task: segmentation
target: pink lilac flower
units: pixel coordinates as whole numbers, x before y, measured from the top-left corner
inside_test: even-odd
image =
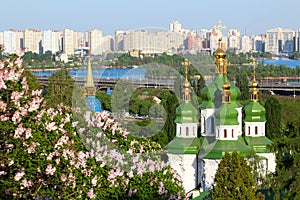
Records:
[[[20,137],[26,130],[26,128],[22,127],[22,123],[21,125],[20,123],[15,131],[14,137],[15,139],[20,138]]]
[[[56,127],[55,122],[50,122],[52,123],[46,124],[46,128],[48,131],[57,130],[57,125]]]
[[[16,181],[19,181],[25,174],[25,172],[21,171],[23,172],[17,172],[14,177],[15,182]]]
[[[92,185],[95,186],[96,186],[97,182],[97,174],[91,181]]]
[[[7,173],[8,172],[2,171],[0,171],[0,175],[6,175]]]
[[[92,199],[97,197],[96,196],[93,192],[93,188],[91,188],[87,194],[88,197]]]
[[[61,176],[61,181],[64,182],[65,182],[67,178],[65,174],[63,173]]]
[[[21,118],[20,113],[17,109],[13,115],[12,120],[14,124],[18,124],[21,120]]]
[[[53,175],[56,170],[55,166],[54,168],[52,168],[52,164],[48,164],[48,165],[45,172],[47,176],[48,174]]]
[[[26,129],[25,134],[25,138],[27,139],[31,137],[32,137],[31,130],[31,128],[27,128],[29,129]]]

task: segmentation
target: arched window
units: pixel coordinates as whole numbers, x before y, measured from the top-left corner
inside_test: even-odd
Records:
[[[190,135],[189,134],[189,127],[186,127],[186,136]]]
[[[259,127],[255,126],[255,135],[259,134],[258,133],[258,128]]]
[[[251,130],[249,125],[248,128],[248,135],[250,135],[250,130]]]
[[[217,131],[217,137],[219,138],[220,137],[219,132],[219,128]]]
[[[193,134],[195,137],[195,127],[193,125]]]
[[[203,121],[204,131],[206,134],[206,121],[204,116]]]
[[[211,133],[214,133],[214,128],[215,124],[214,126],[215,122],[214,124],[214,118],[212,116],[211,121]]]
[[[181,135],[181,127],[179,127],[179,135]]]
[[[232,129],[232,138],[234,138],[234,129]]]
[[[224,138],[227,138],[227,131],[228,130],[224,129]]]

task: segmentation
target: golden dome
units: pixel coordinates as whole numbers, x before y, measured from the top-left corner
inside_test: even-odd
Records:
[[[184,84],[183,85],[184,88],[190,88],[191,87],[191,83],[190,85],[189,81],[185,80]]]
[[[252,89],[253,88],[257,88],[258,86],[258,84],[254,79],[251,84]]]
[[[217,57],[217,59],[220,58],[225,58],[226,56],[226,54],[224,50],[220,48],[218,48],[214,55],[216,59]]]

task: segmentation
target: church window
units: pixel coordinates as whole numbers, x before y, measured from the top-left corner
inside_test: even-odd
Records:
[[[189,127],[186,127],[186,136],[190,135],[189,134]]]
[[[228,130],[224,129],[224,138],[227,138],[227,131]]]
[[[234,129],[232,129],[232,138],[234,138]]]
[[[181,127],[179,127],[179,135],[181,135]]]
[[[248,135],[250,135],[250,126],[248,126]]]
[[[211,133],[214,133],[214,118],[212,116],[211,121]]]
[[[193,125],[193,135],[195,135],[195,127]]]
[[[203,122],[205,123],[203,123],[204,127],[204,132],[206,132],[206,121],[204,116],[203,120],[204,118]]]
[[[258,128],[259,127],[255,126],[255,135],[259,134],[258,133]]]
[[[217,136],[219,139],[219,128],[217,132]]]

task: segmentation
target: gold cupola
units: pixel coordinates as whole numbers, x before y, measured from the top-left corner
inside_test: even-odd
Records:
[[[258,93],[259,95],[258,84],[257,82],[256,79],[255,64],[256,65],[258,64],[255,60],[254,58],[253,62],[252,62],[249,64],[254,66],[253,79],[253,80],[250,86],[250,101],[256,102],[259,100]]]
[[[191,85],[189,81],[188,80],[188,66],[190,66],[190,62],[186,59],[182,62],[182,66],[186,67],[185,68],[185,80],[183,85],[182,98],[183,101],[186,102],[186,103],[191,101]]]

